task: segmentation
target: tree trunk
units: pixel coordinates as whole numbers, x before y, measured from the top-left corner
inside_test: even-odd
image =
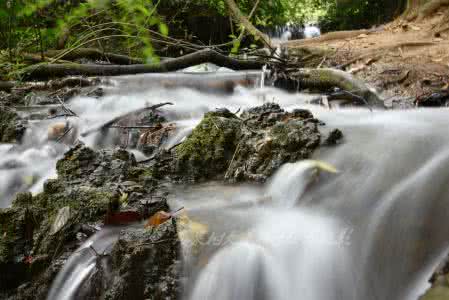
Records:
[[[209,49],[205,49],[184,56],[161,62],[160,64],[145,64],[123,65],[106,65],[84,64],[44,64],[33,65],[23,69],[23,79],[45,79],[70,75],[99,76],[113,76],[130,74],[153,73],[157,73],[175,71],[199,64],[208,62],[235,70],[241,70],[260,69],[267,62],[252,60],[241,60],[226,56]]]
[[[439,9],[444,6],[449,6],[449,0],[407,0],[406,8],[403,16],[408,20],[412,20],[418,18],[418,20],[422,19],[430,15],[435,12]],[[449,15],[449,8],[446,13]]]
[[[268,48],[272,48],[272,46],[270,40],[268,36],[257,29],[243,14],[238,7],[234,0],[225,0],[226,3],[229,9],[230,13],[237,22],[244,26],[246,30],[247,30],[254,36],[262,41]]]

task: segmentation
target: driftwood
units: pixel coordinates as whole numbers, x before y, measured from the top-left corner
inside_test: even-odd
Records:
[[[75,64],[41,64],[28,67],[23,70],[24,78],[29,79],[41,79],[71,75],[100,76],[111,76],[131,74],[150,73],[158,73],[175,71],[199,64],[208,62],[235,70],[239,70],[260,69],[265,63],[261,61],[249,60],[240,60],[223,55],[210,49],[205,49],[180,57],[162,62],[158,64],[115,65]]]
[[[303,89],[308,88],[321,90],[322,91],[328,89],[337,88],[351,94],[353,98],[361,99],[361,102],[369,106],[381,109],[385,109],[384,103],[374,92],[369,89],[365,83],[348,73],[340,70],[328,68],[316,69],[309,69],[305,68],[282,76],[290,81],[291,85],[296,87],[298,89]],[[280,81],[286,80],[281,77]]]
[[[142,112],[149,111],[149,110],[153,111],[163,106],[168,105],[173,105],[173,103],[169,102],[164,102],[166,103],[162,103],[143,108],[130,112],[120,116],[116,117],[111,120],[106,122],[99,126],[81,133],[81,137],[85,137],[95,132],[99,131],[104,130],[113,126],[113,124],[121,120],[122,119],[138,114]]]

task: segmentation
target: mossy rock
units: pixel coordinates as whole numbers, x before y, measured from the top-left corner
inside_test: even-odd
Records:
[[[193,130],[191,135],[179,146],[176,148],[177,164],[178,173],[190,175],[194,179],[215,177],[225,171],[229,165],[229,162],[234,154],[241,134],[241,121],[232,114],[226,111],[222,112],[214,112],[206,113],[203,119],[197,127]]]
[[[0,143],[11,143],[20,142],[21,139],[25,131],[25,127],[21,124],[18,115],[13,111],[6,108],[2,108],[0,105]]]
[[[83,175],[86,171],[93,170],[95,166],[93,164],[96,158],[95,152],[92,149],[79,145],[66,152],[63,158],[57,162],[56,168],[58,176],[68,179],[78,178]]]
[[[16,287],[24,280],[28,279],[28,268],[25,262],[26,255],[30,252],[33,240],[33,232],[35,225],[32,211],[22,208],[10,208],[6,209],[0,209],[0,290],[8,290]]]

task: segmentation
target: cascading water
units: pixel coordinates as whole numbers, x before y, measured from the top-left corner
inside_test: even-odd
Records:
[[[208,263],[206,267],[193,269],[185,298],[192,299],[417,299],[427,286],[426,282],[437,262],[448,250],[448,188],[445,184],[449,178],[447,170],[449,138],[439,129],[447,125],[445,110],[424,110],[381,112],[370,112],[362,110],[344,110],[330,111],[319,108],[311,108],[315,115],[329,126],[340,128],[345,134],[344,144],[331,148],[321,148],[315,158],[334,164],[340,172],[336,174],[321,174],[317,180],[310,180],[310,163],[300,162],[283,166],[270,182],[266,190],[252,191],[252,198],[257,199],[267,194],[271,195],[271,201],[262,201],[257,205],[241,206],[237,203],[241,193],[236,187],[233,196],[227,194],[228,202],[214,200],[195,190],[189,198],[196,198],[195,203],[203,203],[188,208],[192,217],[209,225],[212,237],[228,232],[238,233],[233,243],[226,242],[226,234],[221,248],[211,239],[204,247]],[[214,203],[224,203],[220,209]],[[190,200],[183,200],[187,207]],[[220,186],[215,189],[220,195]]]
[[[167,76],[141,75],[114,79],[116,86],[107,89],[107,95],[99,100],[81,96],[74,99],[67,105],[81,117],[80,132],[98,125],[114,117],[152,103],[171,101],[175,104],[167,110],[167,117],[179,126],[177,133],[169,145],[177,144],[195,126],[206,111],[225,106],[232,111],[258,105],[267,100],[276,102],[288,110],[299,107],[307,107],[330,128],[339,128],[344,134],[344,141],[338,146],[320,148],[312,159],[325,161],[335,166],[340,172],[336,174],[321,173],[311,179],[309,173],[312,167],[306,162],[285,165],[264,185],[224,185],[215,183],[187,188],[175,186],[171,202],[184,206],[192,219],[208,225],[208,241],[200,246],[200,254],[186,253],[190,258],[185,267],[186,278],[184,299],[399,299],[417,299],[438,259],[447,251],[449,232],[449,189],[445,183],[449,180],[449,172],[445,166],[449,161],[449,138],[443,129],[449,125],[446,109],[379,112],[356,109],[328,110],[306,104],[308,96],[297,94],[288,94],[272,88],[252,89],[237,86],[232,94],[212,94],[190,88],[167,88]],[[56,280],[48,299],[75,299],[79,288],[95,267],[95,257],[85,244],[67,263]],[[51,143],[36,147],[30,147],[11,151],[9,146],[1,147],[2,154],[25,160],[24,170],[41,173],[41,178],[52,175],[56,159],[64,151]],[[94,237],[95,243],[110,245],[113,241],[107,232]],[[88,145],[95,146],[96,136],[84,140]],[[2,177],[2,185],[13,177],[9,171],[7,177]],[[37,123],[36,127],[40,137],[46,136]],[[43,165],[36,164],[36,157],[40,157]],[[190,76],[177,74],[184,81]],[[10,205],[5,199],[1,205]]]
[[[312,38],[317,37],[321,35],[321,30],[317,25],[310,23],[303,25],[295,24],[290,22],[282,26],[275,26],[265,31],[268,36],[275,41],[285,42],[289,40],[294,40],[308,38]]]

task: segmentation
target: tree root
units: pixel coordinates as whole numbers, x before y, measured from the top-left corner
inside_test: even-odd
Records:
[[[423,5],[423,6],[418,15],[418,21],[422,20],[423,19],[428,16],[429,16],[435,12],[443,6],[448,6],[449,4],[449,0],[433,0]]]
[[[239,70],[260,69],[266,62],[260,61],[235,59],[221,54],[210,49],[205,49],[180,57],[162,62],[158,64],[113,65],[77,64],[40,64],[27,67],[23,69],[22,74],[25,79],[44,79],[69,75],[100,76],[110,76],[145,73],[158,73],[175,71],[199,64],[208,62],[235,70]]]
[[[287,78],[296,82],[297,86],[300,88],[304,88],[317,89],[321,91],[331,89],[336,87],[353,95],[363,100],[363,102],[371,107],[385,109],[383,101],[360,80],[348,73],[340,70],[327,68],[323,68],[321,69],[300,69],[296,72],[288,74]]]

